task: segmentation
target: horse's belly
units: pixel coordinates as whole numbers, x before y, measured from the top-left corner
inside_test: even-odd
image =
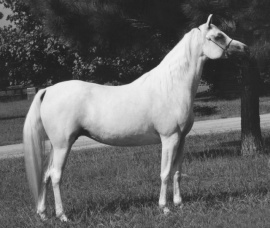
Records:
[[[85,135],[97,141],[108,145],[117,146],[137,146],[146,145],[157,144],[161,142],[159,136],[155,134],[135,135],[125,135],[119,134],[111,135],[97,135],[96,133],[92,134],[90,133]]]
[[[105,118],[98,121],[90,121],[88,126],[85,128],[86,132],[86,135],[98,141],[109,145],[122,146],[133,146],[155,144],[160,143],[160,136],[150,124],[147,121],[145,122],[132,119],[132,118],[127,121],[127,118],[122,118],[122,120],[117,118],[113,120],[109,121]]]

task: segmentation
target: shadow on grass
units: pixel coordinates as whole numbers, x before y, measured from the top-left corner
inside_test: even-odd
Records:
[[[205,150],[196,152],[188,153],[185,154],[186,159],[189,161],[196,160],[200,160],[213,159],[219,157],[236,157],[241,156],[241,140],[234,140],[236,141],[232,141],[221,143],[217,146],[213,148],[206,148]],[[269,154],[270,152],[268,148],[270,148],[270,136],[269,134],[265,136],[264,136],[263,140],[264,148],[264,154]]]
[[[207,204],[207,206],[212,207],[216,205],[221,205],[222,203],[231,201],[234,199],[240,199],[240,200],[245,198],[248,196],[253,196],[255,195],[260,196],[264,196],[268,194],[269,190],[267,186],[258,186],[260,187],[255,187],[252,189],[239,191],[229,192],[221,192],[217,194],[213,194],[208,192],[202,191],[196,194],[188,195],[183,194],[183,202],[186,203],[201,201],[205,201]]]
[[[209,95],[211,96],[203,96],[196,98],[197,101],[206,102],[212,102],[210,101],[214,102],[223,101],[228,101],[235,100],[241,98],[237,95],[233,95],[226,97],[219,96],[213,95]]]
[[[83,209],[87,214],[91,214],[91,212],[98,210],[98,213],[115,213],[120,210],[124,212],[129,211],[133,207],[137,208],[148,207],[158,207],[158,196],[154,197],[137,197],[117,199],[114,200],[105,205],[101,202],[96,202],[89,200],[86,208],[74,208],[68,211],[68,216],[72,219],[73,216],[82,212]],[[268,194],[269,190],[267,186],[260,186],[252,189],[239,191],[229,192],[223,192],[216,194],[210,193],[206,191],[201,191],[197,193],[190,195],[182,194],[184,206],[187,203],[191,203],[200,201],[206,202],[206,206],[213,208],[223,207],[225,202],[230,202],[234,200],[240,200],[244,199],[248,196],[254,196],[254,195],[262,197]],[[170,203],[172,202],[172,198],[171,194],[168,198],[168,202]]]
[[[109,203],[105,204],[103,202],[99,202],[90,200],[87,201],[87,207],[85,208],[76,208],[76,207],[72,209],[67,212],[68,216],[72,219],[72,216],[79,214],[83,211],[80,210],[84,210],[87,214],[89,214],[94,211],[98,211],[100,213],[116,213],[119,209],[124,212],[130,210],[130,208],[135,207],[135,208],[148,207],[158,206],[158,197],[156,197],[152,196],[152,197],[135,196],[133,197],[127,197],[120,199],[119,198],[111,201]]]
[[[266,147],[270,147],[270,134],[268,134],[267,137],[264,137],[264,146]]]
[[[213,159],[219,157],[232,157],[241,156],[240,151],[233,151],[229,149],[212,149],[212,150],[200,152],[194,153],[190,153],[186,154],[186,159],[191,162],[191,161],[196,160],[202,160]]]
[[[189,161],[196,160],[200,160],[213,159],[219,157],[236,157],[241,156],[240,145],[241,147],[241,141],[237,140],[238,141],[232,141],[224,143],[221,143],[218,147],[214,148],[211,148],[203,151],[188,153],[185,154],[186,159]]]
[[[205,106],[195,105],[194,107],[194,111],[195,115],[202,116],[209,116],[217,113],[218,111],[217,112],[217,108],[216,106],[210,107],[212,106]]]

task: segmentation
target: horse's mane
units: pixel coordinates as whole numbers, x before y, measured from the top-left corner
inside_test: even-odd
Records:
[[[192,53],[197,47],[193,45],[200,43],[199,36],[199,30],[193,29],[192,30],[184,35],[184,36],[172,50],[168,53],[157,67],[143,75],[138,81],[144,82],[149,81],[146,79],[151,78],[152,83],[155,81],[159,81],[160,85],[165,79],[167,85],[169,79],[173,81],[174,76],[181,77],[185,77],[189,70],[190,64],[192,60]]]
[[[194,47],[194,41],[198,43],[198,34],[197,30],[193,29],[192,30],[184,35],[184,36],[178,43],[165,57],[161,62],[158,67],[163,65],[166,64],[171,64],[175,61],[177,61],[178,66],[182,68],[189,67],[184,64],[190,62],[191,58],[192,50]],[[179,61],[179,56],[181,59],[180,63]]]

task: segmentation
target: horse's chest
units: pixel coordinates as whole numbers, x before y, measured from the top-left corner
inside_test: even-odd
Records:
[[[165,105],[166,109],[165,107],[162,112],[161,110],[160,112],[155,114],[155,125],[158,132],[162,134],[168,135],[172,134],[176,131],[180,130],[182,131],[186,131],[187,127],[188,129],[191,121],[192,123],[193,119],[193,112],[191,106],[184,106],[180,107],[174,106],[169,107]]]

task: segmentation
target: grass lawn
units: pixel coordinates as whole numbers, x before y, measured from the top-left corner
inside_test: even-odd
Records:
[[[17,118],[24,118],[26,115],[32,102],[28,100],[19,100],[19,101],[1,102],[0,103],[0,120],[5,120]]]
[[[160,146],[131,147],[123,148],[114,147],[85,150],[70,154],[64,175],[62,189],[62,195],[67,214],[73,222],[62,224],[54,217],[54,206],[51,185],[49,190],[48,203],[48,211],[50,219],[43,223],[36,216],[26,181],[23,159],[0,160],[0,215],[1,227],[127,227],[165,227],[197,227],[208,228],[235,227],[239,228],[270,227],[270,179],[267,154],[251,157],[239,157],[240,145],[240,132],[231,132],[226,134],[209,135],[188,137],[185,149],[186,153],[183,170],[189,176],[182,179],[181,188],[184,205],[182,209],[174,207],[171,202],[170,207],[172,211],[168,216],[163,215],[158,208],[158,199],[160,184],[159,172],[160,168]],[[269,132],[264,132],[266,151],[270,150],[270,136]],[[172,201],[172,187],[170,183],[169,194],[169,200]]]
[[[5,102],[0,102],[0,127],[1,131],[0,138],[0,146],[3,145],[14,144],[22,142],[22,131],[25,117],[27,113],[31,103],[27,100],[21,100],[23,101]],[[195,114],[195,121],[202,120],[213,119],[226,118],[240,116],[240,99],[224,100],[213,97],[206,97],[195,100],[195,104],[194,108]],[[270,113],[270,97],[261,97],[260,100],[260,114]]]

